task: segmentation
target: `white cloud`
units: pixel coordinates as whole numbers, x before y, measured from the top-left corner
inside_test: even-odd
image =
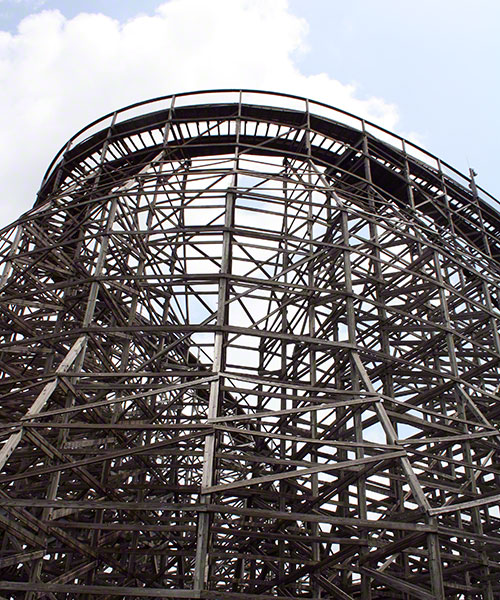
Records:
[[[360,99],[353,85],[345,85],[323,73],[308,76],[301,72],[295,60],[297,53],[306,50],[307,23],[291,13],[285,0],[173,0],[158,6],[154,15],[140,15],[123,24],[105,15],[82,13],[68,20],[59,11],[46,11],[26,17],[19,25],[17,33],[0,32],[0,146],[0,222],[6,224],[30,207],[44,171],[59,148],[76,130],[103,114],[136,101],[176,92],[210,88],[237,87],[266,89],[303,95],[343,108],[394,130],[398,117],[396,108],[379,98]]]

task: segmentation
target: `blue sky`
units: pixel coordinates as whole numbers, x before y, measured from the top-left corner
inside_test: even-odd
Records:
[[[470,165],[478,172],[477,183],[500,199],[498,136],[500,132],[500,71],[499,0],[350,0],[172,0],[165,2],[150,0],[0,0],[0,201],[2,225],[31,206],[42,175],[55,152],[76,129],[111,109],[151,96],[212,87],[253,87],[298,93],[350,110],[411,138],[464,173]]]

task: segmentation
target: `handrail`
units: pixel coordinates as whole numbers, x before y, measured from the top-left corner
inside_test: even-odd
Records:
[[[244,95],[256,95],[260,98],[280,98],[280,104],[262,104],[263,107],[290,108],[282,101],[285,99],[303,104],[303,112],[322,117],[326,117],[362,131],[365,130],[385,143],[392,145],[409,156],[437,170],[441,170],[465,187],[471,188],[471,178],[416,144],[381,126],[366,120],[347,111],[319,101],[296,95],[262,90],[249,89],[221,88],[222,89],[202,90],[166,95],[134,103],[100,117],[81,129],[69,139],[54,157],[45,174],[41,185],[42,189],[66,151],[71,147],[84,141],[111,124],[113,118],[117,124],[132,117],[147,114],[150,110],[137,113],[137,109],[163,103],[171,103],[175,100],[177,108],[179,104],[179,99],[189,98],[191,100],[197,96],[217,95],[219,103],[223,95],[236,94],[235,103],[250,104],[244,100]],[[498,200],[481,187],[476,184],[476,188],[487,198],[488,203],[500,207]],[[207,102],[196,102],[191,105],[201,104],[207,104]],[[297,109],[297,105],[292,108]]]

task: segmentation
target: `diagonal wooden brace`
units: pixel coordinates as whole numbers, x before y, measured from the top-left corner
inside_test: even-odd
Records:
[[[25,415],[21,420],[27,420],[38,415],[46,404],[57,387],[59,381],[58,376],[68,370],[72,365],[84,346],[86,341],[85,335],[78,338],[70,349],[61,363],[55,372],[55,378],[46,384]],[[23,427],[20,430],[12,434],[2,448],[0,452],[0,468],[1,470],[20,442],[23,436]]]

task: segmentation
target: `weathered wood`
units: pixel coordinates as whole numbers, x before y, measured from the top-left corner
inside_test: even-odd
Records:
[[[304,99],[235,90],[197,96],[177,95],[112,113],[68,142],[49,169],[33,209],[0,233],[0,542],[0,590],[15,598],[175,597],[239,600],[411,597],[443,600],[451,595],[493,600],[497,591],[499,534],[500,370],[500,205],[472,182],[421,149],[352,115]]]
[[[24,418],[31,418],[39,413],[46,404],[55,390],[58,384],[57,376],[54,380],[46,384],[27,412]],[[56,376],[60,375],[69,369],[81,351],[86,340],[86,336],[81,336],[73,345],[55,372]],[[13,434],[4,445],[0,451],[0,469],[2,469],[8,459],[20,443],[23,435],[23,429]]]
[[[210,493],[218,491],[224,491],[232,489],[287,479],[292,477],[297,478],[318,473],[329,473],[338,470],[354,470],[363,465],[382,462],[407,455],[404,451],[381,454],[380,455],[332,464],[323,464],[308,468],[294,470],[286,472],[278,472],[271,475],[261,477],[242,480],[237,480],[230,483],[210,486],[203,489],[204,493]]]
[[[413,597],[425,600],[435,600],[435,596],[428,591],[419,586],[412,584],[389,575],[375,570],[364,567],[360,567],[360,571],[368,575],[377,581],[388,585],[390,588],[398,590],[408,594]]]

